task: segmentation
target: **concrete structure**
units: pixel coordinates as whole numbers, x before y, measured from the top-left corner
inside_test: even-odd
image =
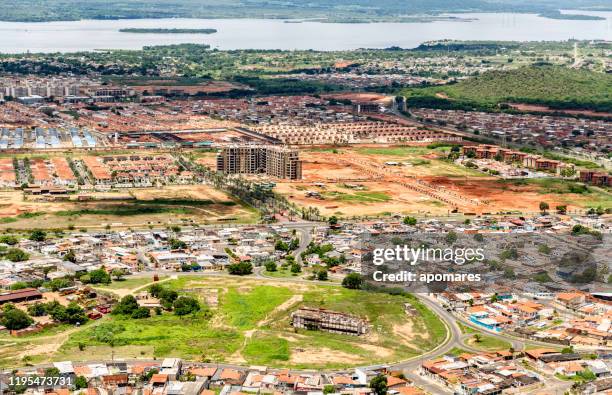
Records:
[[[258,145],[234,145],[222,149],[217,155],[217,171],[227,174],[265,174],[272,177],[287,179],[302,179],[302,163],[299,158],[299,151],[287,147]]]
[[[358,317],[338,312],[322,309],[308,308],[304,307],[299,309],[291,314],[291,323],[294,328],[314,330],[320,330],[328,332],[343,334],[354,335],[358,336],[367,333],[368,329],[368,322]]]

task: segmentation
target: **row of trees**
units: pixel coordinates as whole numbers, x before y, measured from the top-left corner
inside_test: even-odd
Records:
[[[27,313],[11,304],[6,304],[3,308],[3,314],[0,322],[9,330],[18,330],[26,328],[34,323],[32,317],[49,316],[58,322],[74,325],[81,325],[89,320],[83,308],[73,301],[64,307],[56,301],[46,303],[36,303],[28,306]]]

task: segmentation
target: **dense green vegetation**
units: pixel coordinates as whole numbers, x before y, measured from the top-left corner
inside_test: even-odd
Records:
[[[503,109],[505,103],[522,103],[546,105],[556,109],[584,109],[611,112],[612,108],[612,75],[552,66],[533,66],[507,71],[494,71],[454,84],[438,87],[418,88],[405,90],[409,105],[426,107],[468,109],[496,110]]]
[[[557,10],[599,7],[603,9],[609,8],[609,4],[604,0],[582,0],[579,5],[570,0],[553,1],[549,0],[515,0],[511,2],[500,0],[434,0],[424,1],[380,0],[373,2],[366,0],[313,0],[306,2],[291,0],[280,2],[272,2],[264,0],[114,0],[3,0],[0,4],[0,19],[14,21],[39,21],[95,19],[146,18],[169,18],[176,17],[199,18],[326,18],[331,21],[345,22],[392,21],[412,21],[417,15],[421,20],[423,14],[437,14],[449,12],[524,12],[541,13],[545,16],[564,18]]]

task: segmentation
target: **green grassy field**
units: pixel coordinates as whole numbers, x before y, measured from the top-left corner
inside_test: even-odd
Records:
[[[128,276],[122,280],[118,281],[113,278],[111,283],[107,285],[105,284],[101,284],[96,286],[97,288],[114,290],[121,289],[132,290],[153,282],[152,277],[147,277],[131,278]],[[168,276],[160,276],[158,280],[165,280]]]
[[[442,342],[446,335],[444,324],[414,297],[400,296],[303,283],[289,283],[251,278],[191,276],[184,276],[164,281],[165,286],[196,297],[204,302],[213,290],[218,297],[218,306],[192,316],[179,317],[167,311],[139,321],[110,315],[80,328],[72,328],[63,333],[63,328],[50,333],[47,342],[57,342],[52,350],[38,353],[43,337],[19,338],[20,345],[12,346],[13,356],[0,360],[0,364],[11,366],[23,361],[16,358],[26,349],[30,350],[28,361],[44,362],[50,360],[88,360],[107,357],[112,353],[118,358],[147,358],[171,356],[194,360],[300,368],[346,368],[367,363],[380,363],[401,360],[418,355]],[[369,333],[360,337],[294,328],[290,325],[290,314],[301,306],[324,308],[351,314],[367,319],[370,325]],[[103,288],[108,291],[122,294],[145,285],[149,279],[129,279]],[[404,303],[412,303],[418,312],[415,316],[404,313]],[[111,340],[103,334],[114,333]]]
[[[327,199],[336,201],[351,202],[367,203],[386,202],[391,200],[391,196],[384,192],[366,191],[350,193],[346,193],[338,191],[330,191],[323,194]]]
[[[485,335],[481,333],[477,332],[480,336],[480,341],[476,341],[473,337],[469,339],[465,342],[472,347],[486,351],[490,351],[507,350],[513,346],[509,342],[499,339],[495,337]]]

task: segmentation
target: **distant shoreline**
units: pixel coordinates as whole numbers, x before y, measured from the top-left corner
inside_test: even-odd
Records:
[[[154,34],[212,34],[217,33],[217,29],[208,28],[204,29],[178,28],[123,28],[118,30],[119,32],[126,33]]]

